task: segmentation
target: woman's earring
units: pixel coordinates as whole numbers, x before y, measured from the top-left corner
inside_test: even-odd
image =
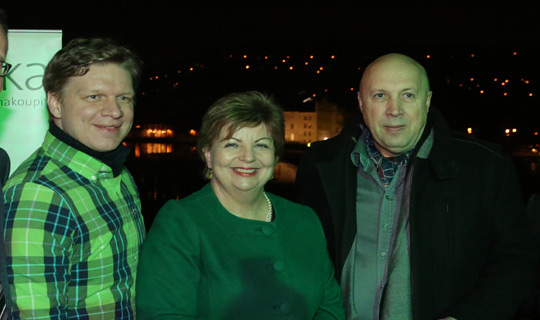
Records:
[[[205,176],[206,179],[211,180],[213,176],[213,172],[212,168],[207,168]]]

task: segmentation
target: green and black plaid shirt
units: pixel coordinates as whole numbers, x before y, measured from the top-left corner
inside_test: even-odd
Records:
[[[113,176],[112,169],[100,161],[66,144],[48,132],[42,146],[15,171],[4,187],[5,209],[4,233],[7,256],[7,272],[11,293],[12,318],[56,319],[135,319],[135,285],[139,251],[145,236],[145,227],[140,211],[140,201],[134,180],[125,167],[117,177]]]

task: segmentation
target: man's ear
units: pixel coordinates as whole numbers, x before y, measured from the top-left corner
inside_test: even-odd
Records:
[[[360,91],[358,91],[357,94],[357,99],[359,104],[359,108],[362,113],[363,111],[363,103]]]
[[[49,92],[47,92],[47,103],[49,111],[52,116],[57,119],[60,119],[62,116],[61,99],[60,94]]]

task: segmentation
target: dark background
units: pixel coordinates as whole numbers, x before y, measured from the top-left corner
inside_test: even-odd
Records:
[[[236,2],[135,1],[43,2],[4,1],[0,6],[8,13],[8,24],[11,29],[45,29],[62,30],[64,44],[76,37],[104,36],[114,38],[138,53],[145,63],[143,80],[137,106],[135,124],[164,123],[172,126],[180,133],[198,129],[202,115],[214,100],[229,92],[254,89],[274,94],[286,110],[313,111],[314,103],[304,103],[305,99],[327,100],[338,105],[345,114],[357,112],[356,90],[364,67],[377,56],[390,52],[401,52],[412,56],[426,67],[434,94],[432,104],[446,115],[452,127],[463,132],[470,126],[477,137],[503,144],[509,151],[536,146],[540,141],[534,133],[540,131],[539,79],[540,35],[540,14],[535,1],[405,2],[329,2],[318,4],[310,1]],[[183,152],[128,159],[127,165],[134,174],[140,190],[148,226],[157,210],[167,199],[182,197],[197,189],[204,183],[200,174],[202,164],[188,142],[176,147]],[[537,157],[515,156],[516,163],[523,185],[525,201],[532,192],[540,192],[539,177],[540,163]],[[289,147],[285,160],[295,164],[304,149]],[[277,193],[290,196],[290,186],[270,186]],[[505,128],[518,128],[518,133],[508,137],[504,135]],[[510,80],[506,86],[500,85],[503,80]],[[322,73],[314,72],[322,66]]]
[[[104,36],[114,38],[135,50],[144,59],[146,79],[161,75],[160,81],[142,83],[146,100],[142,99],[138,112],[139,118],[155,120],[171,119],[175,112],[182,112],[180,121],[195,126],[208,105],[223,94],[237,90],[258,89],[273,93],[280,98],[286,109],[302,109],[301,100],[314,93],[323,94],[349,112],[356,111],[355,93],[349,89],[357,86],[364,66],[377,56],[390,52],[400,52],[411,55],[427,67],[434,93],[434,105],[444,110],[456,127],[481,126],[488,121],[497,126],[504,126],[523,121],[529,126],[537,111],[538,99],[515,94],[506,99],[492,89],[482,101],[475,95],[467,95],[467,83],[463,90],[455,86],[472,77],[487,84],[494,77],[511,79],[514,85],[521,79],[529,80],[537,96],[540,44],[540,13],[536,0],[522,1],[482,1],[425,3],[421,2],[399,3],[377,1],[372,4],[367,1],[314,3],[310,1],[237,2],[180,1],[118,1],[110,0],[85,3],[62,1],[52,3],[11,1],[1,5],[7,10],[10,29],[62,29],[64,44],[76,37]],[[324,75],[317,77],[298,68],[288,73],[261,68],[247,72],[241,69],[239,58],[245,54],[253,68],[265,55],[277,61],[288,55],[294,63],[302,63],[307,55],[313,55],[326,67]],[[196,71],[188,76],[176,72],[194,66]],[[336,56],[334,62],[327,61],[332,54]],[[172,90],[172,84],[177,82],[181,84]]]
[[[210,103],[227,92],[249,89],[258,89],[274,93],[281,99],[286,109],[299,109],[302,99],[314,93],[322,93],[348,111],[356,111],[355,93],[349,89],[357,86],[363,67],[377,56],[390,52],[400,52],[411,55],[425,65],[431,78],[435,104],[456,120],[456,126],[469,121],[469,117],[504,119],[508,122],[530,119],[530,110],[536,111],[537,100],[514,96],[510,100],[493,93],[483,100],[467,96],[465,92],[448,85],[449,81],[461,82],[470,77],[489,79],[493,77],[530,80],[536,91],[539,68],[538,59],[540,51],[540,14],[536,0],[522,1],[482,1],[425,3],[421,2],[397,3],[381,1],[327,2],[320,4],[309,1],[237,2],[135,1],[110,0],[84,3],[63,1],[50,2],[34,2],[9,1],[2,5],[7,11],[9,27],[13,29],[62,29],[64,44],[76,37],[104,36],[114,38],[135,50],[144,61],[146,78],[161,76],[159,83],[143,83],[142,89],[149,103],[142,99],[139,115],[146,119],[145,109],[165,104],[162,117],[167,119],[178,103],[183,104],[183,113],[193,113],[193,126]],[[315,79],[312,73],[300,70],[284,74],[261,69],[244,72],[234,64],[245,54],[249,55],[247,62],[254,66],[265,55],[277,60],[289,55],[294,63],[302,63],[306,56],[313,55],[327,68],[325,74]],[[176,71],[195,66],[198,72],[187,79]],[[159,112],[147,112],[159,121]],[[179,81],[181,85],[172,90],[171,84]],[[332,54],[337,58],[330,64],[327,60]],[[498,108],[486,111],[487,105]],[[508,109],[508,102],[516,106]]]

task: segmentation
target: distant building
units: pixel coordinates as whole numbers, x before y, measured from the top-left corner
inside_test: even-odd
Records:
[[[316,102],[317,122],[317,126],[318,130],[317,135],[317,140],[324,140],[336,136],[342,130],[344,123],[344,117],[343,112],[339,109],[337,105],[329,102],[325,100]]]
[[[315,112],[284,111],[285,125],[285,142],[306,144],[315,141],[328,139],[338,134],[343,127],[344,117],[342,112],[336,104],[331,103],[325,100],[315,102]]]
[[[128,137],[133,138],[174,138],[175,134],[171,126],[166,124],[144,124],[142,125],[135,125],[129,133]]]
[[[288,142],[304,143],[303,144],[311,142],[317,140],[317,112],[308,112],[288,111],[284,111],[285,125],[285,140]]]

